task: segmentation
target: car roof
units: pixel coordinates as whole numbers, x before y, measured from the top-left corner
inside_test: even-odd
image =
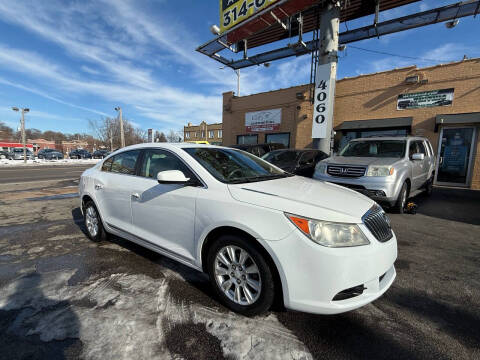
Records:
[[[353,141],[360,141],[377,140],[375,141],[382,140],[409,140],[407,139],[414,140],[428,140],[427,138],[418,136],[411,136],[407,135],[409,136],[382,136],[366,137],[354,139],[350,140]]]
[[[116,151],[133,150],[135,149],[150,148],[177,149],[182,148],[180,149],[187,148],[215,148],[232,149],[227,147],[215,145],[206,144],[184,143],[156,143],[150,142],[152,143],[144,143],[132,145],[122,148],[121,148]]]

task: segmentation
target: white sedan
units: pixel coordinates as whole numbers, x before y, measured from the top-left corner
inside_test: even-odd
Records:
[[[82,174],[79,189],[82,210],[90,239],[97,241],[106,238],[107,234],[115,234],[176,260],[197,270],[207,272],[219,299],[232,310],[249,316],[267,311],[278,295],[286,308],[312,313],[329,314],[345,312],[367,304],[379,297],[390,287],[396,275],[394,265],[397,255],[397,243],[388,218],[381,208],[372,200],[354,191],[332,184],[292,175],[257,157],[239,150],[216,146],[193,144],[149,144],[133,145],[119,150]]]

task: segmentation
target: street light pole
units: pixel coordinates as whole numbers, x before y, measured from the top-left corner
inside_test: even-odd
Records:
[[[123,124],[122,111],[121,106],[120,108],[119,106],[114,109],[117,111],[118,111],[118,115],[120,124],[121,145],[122,148],[125,147],[125,143],[124,130]]]
[[[18,107],[12,107],[12,110],[16,112],[19,112],[21,109],[21,131],[23,150],[23,155],[24,163],[26,163],[26,142],[25,125],[25,121],[24,114],[29,112],[29,108],[23,108],[19,109]]]

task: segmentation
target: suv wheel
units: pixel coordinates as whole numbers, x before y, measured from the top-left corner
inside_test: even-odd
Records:
[[[431,196],[433,192],[433,174],[432,176],[427,182],[425,188],[426,189],[425,193],[427,196]]]
[[[271,306],[274,300],[275,289],[273,276],[270,268],[265,259],[257,249],[247,241],[237,236],[225,235],[219,238],[213,243],[208,252],[207,261],[208,272],[210,279],[212,285],[221,302],[234,311],[247,316],[252,316],[266,312]]]
[[[396,202],[393,208],[395,212],[400,213],[398,214],[403,214],[406,206],[407,205],[408,195],[408,185],[405,181],[400,191]]]
[[[103,226],[100,216],[96,207],[93,201],[87,201],[84,207],[84,222],[87,229],[87,233],[90,239],[96,242],[99,242],[106,239],[106,233]]]

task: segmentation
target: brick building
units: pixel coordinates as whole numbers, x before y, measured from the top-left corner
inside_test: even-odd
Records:
[[[203,121],[198,125],[193,125],[189,122],[187,126],[184,126],[184,141],[207,141],[211,144],[216,145],[222,145],[222,123],[207,124],[207,123]]]
[[[55,142],[56,141],[52,141],[44,139],[29,139],[28,138],[27,143],[32,145],[35,153],[38,153],[39,150],[44,149],[56,149]]]
[[[336,87],[334,114],[335,150],[339,149],[350,139],[375,135],[396,135],[409,134],[427,136],[439,155],[436,183],[480,189],[480,147],[478,134],[480,130],[480,58],[423,68],[414,66],[338,80]],[[236,97],[233,92],[223,93],[223,144],[281,142],[292,148],[307,148],[312,146],[311,132],[313,107],[310,102],[309,84],[247,96]],[[447,167],[458,174],[447,181],[439,180],[438,170],[443,171]]]

